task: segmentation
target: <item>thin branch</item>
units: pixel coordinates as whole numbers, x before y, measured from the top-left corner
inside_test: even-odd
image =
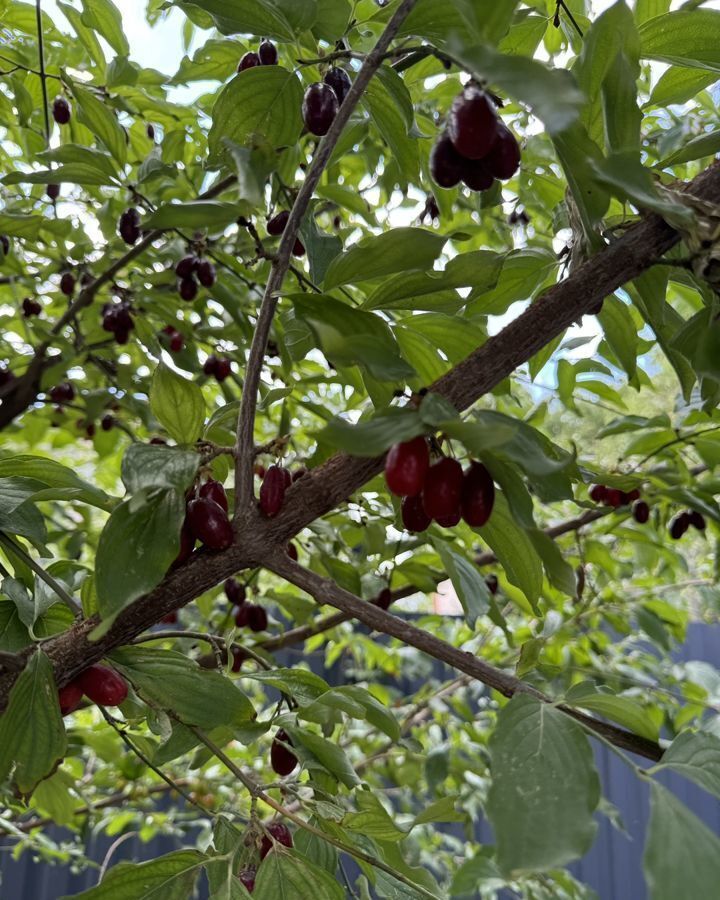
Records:
[[[76,616],[82,615],[82,608],[72,597],[57,580],[50,575],[25,551],[23,547],[7,534],[0,532],[0,542],[5,548],[21,558],[26,565],[49,587]]]
[[[42,17],[41,0],[36,0],[36,15],[39,57],[40,70],[39,75],[41,80],[45,128],[46,147],[49,146],[50,138],[50,129],[49,106],[47,90],[44,53],[44,41],[42,21]]]
[[[418,0],[402,0],[399,6],[372,50],[366,58],[326,135],[322,139],[300,190],[291,209],[267,283],[256,324],[248,360],[237,428],[235,482],[236,498],[235,519],[246,517],[253,497],[253,470],[254,424],[261,370],[279,293],[291,260],[291,254],[300,225],[322,174],[329,161],[342,132],[371,79],[382,63],[383,55],[396,35],[403,21],[416,4]]]

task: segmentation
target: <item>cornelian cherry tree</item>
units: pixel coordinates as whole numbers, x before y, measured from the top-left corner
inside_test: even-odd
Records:
[[[563,867],[592,847],[599,816],[608,814],[591,749],[598,740],[614,748],[653,792],[643,864],[652,898],[710,897],[720,877],[720,840],[653,777],[673,768],[719,797],[720,746],[709,671],[671,665],[668,654],[691,620],[717,611],[713,547],[720,524],[715,470],[720,458],[717,267],[720,185],[712,87],[720,71],[720,11],[662,0],[592,5],[584,0],[175,0],[147,2],[148,22],[176,16],[188,51],[174,75],[138,65],[112,0],[59,1],[57,19],[37,4],[0,0],[0,316],[0,770],[3,828],[20,851],[83,865],[83,826],[175,831],[187,848],[136,866],[109,864],[87,898],[189,897],[202,875],[213,898],[469,897],[509,888],[521,897],[588,897]],[[442,581],[451,584],[465,615],[436,614],[428,601]],[[53,822],[73,829],[78,845],[56,845],[44,831]],[[481,847],[471,836],[480,817],[492,824],[494,844]],[[182,815],[154,808],[165,791]]]

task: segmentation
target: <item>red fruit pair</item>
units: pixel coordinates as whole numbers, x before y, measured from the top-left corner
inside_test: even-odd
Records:
[[[696,510],[687,510],[677,514],[671,519],[668,527],[671,538],[677,540],[682,537],[691,525],[700,531],[704,531],[706,527],[706,522],[704,516]]]
[[[23,317],[28,318],[41,315],[42,310],[42,306],[40,302],[30,297],[25,297],[22,302]]]
[[[240,61],[237,71],[241,72],[254,67],[262,65],[276,65],[278,60],[278,54],[276,46],[270,41],[266,39],[259,46],[258,52],[250,51],[244,54]]]
[[[260,632],[266,630],[268,625],[268,618],[266,610],[260,605],[244,602],[235,610],[234,620],[237,628],[248,627],[255,632]]]
[[[184,346],[184,337],[173,325],[168,325],[163,328],[162,333],[167,336],[168,345],[171,352],[176,353],[181,351]]]
[[[629,492],[625,492],[615,488],[611,488],[600,484],[591,485],[589,492],[589,496],[594,502],[609,506],[616,508],[633,503],[640,499],[640,492],[637,488]]]
[[[289,217],[289,210],[281,210],[267,221],[266,229],[269,235],[274,236],[278,236],[283,233],[287,224]],[[296,257],[301,257],[306,253],[305,248],[299,238],[296,238],[292,252]]]
[[[126,681],[119,674],[109,667],[96,664],[87,668],[67,685],[59,690],[58,695],[61,712],[65,715],[77,709],[81,701],[83,694],[95,703],[105,706],[118,706],[126,699],[128,690]]]
[[[226,357],[221,357],[211,354],[205,361],[203,368],[203,372],[207,375],[215,377],[218,382],[225,380],[232,372],[231,360]]]
[[[259,503],[261,511],[268,517],[274,517],[281,511],[286,492],[292,482],[292,477],[289,470],[279,465],[271,465],[266,471],[260,488]]]
[[[103,329],[113,334],[117,343],[123,345],[127,343],[129,338],[129,333],[135,328],[131,313],[131,307],[128,301],[123,300],[115,303],[108,303],[104,305],[102,310],[103,316],[102,325]]]

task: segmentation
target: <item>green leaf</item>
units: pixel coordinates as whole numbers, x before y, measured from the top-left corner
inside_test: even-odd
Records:
[[[406,441],[422,433],[426,430],[416,410],[409,408],[390,408],[368,419],[352,424],[340,418],[334,418],[319,434],[319,438],[332,446],[358,456],[372,457],[381,454],[394,443]]]
[[[535,549],[541,558],[548,580],[556,589],[561,591],[570,597],[575,597],[577,592],[576,576],[573,568],[565,559],[556,542],[543,531],[535,528],[528,528],[527,533]]]
[[[104,492],[80,478],[73,470],[53,460],[42,457],[22,454],[16,454],[5,451],[0,453],[0,478],[13,475],[21,476],[42,482],[45,487],[56,488],[66,488],[69,492],[68,496],[105,510],[110,510],[115,501]]]
[[[557,266],[557,259],[547,251],[536,249],[513,251],[507,255],[496,283],[488,289],[483,283],[473,291],[468,301],[468,313],[472,315],[504,314],[513,302],[532,298],[543,283],[550,277]]]
[[[254,208],[262,206],[264,202],[264,189],[268,177],[275,167],[275,154],[271,147],[265,143],[259,141],[254,147],[241,147],[226,138],[224,143],[232,156],[236,166],[238,195],[240,199]]]
[[[222,40],[211,38],[196,50],[191,60],[188,56],[184,56],[177,71],[171,80],[171,84],[186,84],[194,81],[205,80],[225,81],[237,71],[238,59],[242,54],[243,46],[236,41]]]
[[[31,793],[37,784],[54,770],[58,762],[64,757],[67,747],[67,740],[58,701],[52,666],[49,659],[43,652],[36,650],[31,656],[10,691],[7,707],[0,718],[0,782],[4,781],[14,769],[14,779],[21,793]]]
[[[143,227],[149,229],[189,228],[196,229],[208,228],[214,231],[219,231],[237,220],[244,210],[242,206],[232,203],[217,201],[192,201],[180,203],[169,203],[161,206],[144,221]]]
[[[226,153],[225,138],[240,145],[246,145],[251,138],[255,141],[259,135],[275,149],[294,145],[299,138],[303,125],[301,115],[303,88],[297,75],[279,66],[257,66],[237,74],[219,93],[213,107],[213,119],[208,138],[210,158],[207,165],[216,165]]]
[[[30,636],[26,627],[20,619],[18,606],[14,603],[0,598],[0,650],[11,652],[17,652],[30,644]]]
[[[351,14],[351,8],[349,0],[317,0],[317,16],[312,28],[312,32],[317,39],[332,43],[345,34]]]
[[[81,87],[77,82],[72,81],[72,92],[77,103],[77,110],[78,120],[90,130],[104,145],[121,167],[125,165],[127,157],[127,139],[126,134],[119,122],[113,109],[107,103],[100,100],[89,89]]]
[[[98,608],[102,618],[112,620],[121,610],[159,584],[178,553],[180,531],[185,515],[185,500],[182,492],[171,489],[157,491],[140,505],[133,499],[123,502],[114,510],[100,535],[96,558],[96,587],[98,599]]]
[[[97,31],[120,56],[129,56],[129,45],[122,28],[122,16],[117,7],[109,0],[83,0],[83,11],[81,18],[84,25]]]
[[[515,696],[499,713],[497,725],[489,743],[492,781],[486,807],[497,840],[497,863],[503,874],[509,877],[526,872],[545,871],[565,864],[589,851],[597,830],[593,815],[600,798],[600,787],[589,742],[580,725],[558,710],[529,696],[520,694]]]
[[[43,217],[36,215],[24,215],[9,213],[4,211],[0,213],[0,232],[9,236],[33,240],[37,240],[40,228],[44,223]]]
[[[387,66],[382,66],[367,88],[362,100],[380,133],[389,146],[393,158],[400,170],[402,179],[417,179],[419,172],[418,140],[409,133],[413,118],[413,110],[411,97],[402,79],[394,70]]]
[[[150,392],[150,404],[152,411],[171,436],[179,443],[191,444],[198,440],[201,434],[205,416],[205,404],[200,386],[186,379],[161,363],[154,372]]]
[[[128,678],[142,698],[152,706],[165,710],[171,710],[186,724],[209,730],[221,726],[240,726],[255,718],[255,712],[249,700],[231,680],[216,670],[202,668],[194,661],[182,653],[155,648],[128,647],[113,652],[111,656],[114,665]]]
[[[207,857],[198,851],[188,849],[174,852],[145,863],[128,862],[120,863],[109,870],[99,885],[79,894],[62,898],[60,900],[160,900],[184,900],[193,895],[196,883]]]
[[[658,726],[639,703],[629,697],[619,696],[597,690],[592,682],[584,682],[574,686],[566,695],[565,702],[570,706],[575,706],[595,712],[602,716],[618,723],[635,733],[652,740],[658,740]]]
[[[324,288],[329,289],[342,285],[359,281],[365,281],[400,272],[431,268],[434,261],[440,254],[447,239],[424,229],[408,227],[399,227],[379,235],[369,237],[336,258],[330,266],[324,281]]]
[[[643,868],[651,900],[676,900],[681,897],[710,897],[715,893],[720,882],[720,839],[667,789],[653,780],[651,787],[651,811],[643,860]]]
[[[662,106],[685,103],[717,80],[717,73],[690,68],[670,67],[659,79],[652,91],[647,106]]]
[[[638,342],[637,332],[631,315],[626,304],[614,296],[607,296],[603,302],[602,308],[598,316],[608,344],[624,370],[631,379],[635,376],[637,364]]]
[[[680,10],[650,19],[639,27],[642,57],[682,66],[693,67],[720,72],[720,11],[705,9],[695,9],[686,11]]]
[[[577,120],[585,98],[570,73],[561,69],[552,69],[541,63],[524,56],[508,56],[486,46],[462,47],[453,42],[452,47],[453,56],[476,77],[487,81],[520,102],[527,105],[537,117],[543,121],[549,134],[554,135],[568,128]]]
[[[26,183],[30,184],[69,183],[88,186],[97,185],[108,185],[116,183],[115,178],[108,175],[107,171],[80,162],[63,165],[56,168],[29,173],[25,172],[14,172],[1,179],[4,184],[13,184]]]
[[[360,780],[355,772],[349,759],[339,745],[311,732],[287,726],[286,729],[291,738],[298,756],[305,765],[312,769],[318,765],[330,773],[348,788],[352,788],[359,784]]]
[[[248,673],[247,677],[268,685],[291,696],[302,706],[310,705],[330,689],[329,685],[320,677],[306,670],[296,668],[294,669],[276,669],[271,672]]]
[[[671,154],[659,163],[659,166],[664,167],[708,157],[714,157],[720,150],[720,135],[716,132],[701,135],[691,140],[682,147]]]
[[[340,709],[352,718],[359,718],[367,721],[394,741],[398,741],[400,737],[400,729],[396,717],[366,690],[358,685],[348,685],[334,688],[319,696],[315,702],[306,707],[302,713],[312,720],[314,710],[321,705],[336,709]]]
[[[40,782],[33,793],[33,805],[41,811],[50,815],[53,822],[58,825],[70,825],[73,821],[77,803],[70,790],[76,786],[76,779],[63,769],[58,769],[53,775]]]
[[[200,458],[197,454],[166,446],[137,443],[129,446],[122,459],[121,477],[129,493],[133,494],[149,488],[173,488],[183,493],[192,483],[199,465]]]
[[[339,882],[328,872],[295,853],[280,847],[269,853],[258,870],[252,900],[319,900],[344,900],[345,893]]]
[[[651,769],[652,773],[667,769],[674,771],[690,779],[720,799],[720,739],[711,733],[685,731],[678,735],[664,752],[660,763]]]
[[[553,143],[564,173],[581,221],[586,242],[592,247],[598,240],[593,227],[601,220],[607,209],[610,201],[609,193],[596,181],[593,163],[602,160],[602,153],[581,122],[553,136]]]
[[[450,894],[454,897],[459,895],[464,896],[484,888],[489,891],[498,890],[504,887],[505,881],[492,856],[494,847],[482,847],[478,853],[472,858],[467,860],[455,871],[451,885]]]
[[[471,628],[475,626],[477,619],[487,612],[489,601],[489,592],[484,580],[476,566],[460,554],[450,549],[449,545],[440,539],[433,539],[432,543],[442,562],[444,568],[450,578],[465,612],[466,621]]]
[[[278,39],[282,41],[291,41],[296,38],[286,16],[269,0],[236,0],[230,4],[227,0],[192,0],[192,4],[175,0],[171,0],[171,4],[183,8],[190,6],[196,7],[209,13],[219,31],[224,34],[247,34]]]
[[[307,215],[300,226],[300,235],[306,249],[310,270],[310,277],[314,284],[320,284],[324,280],[327,270],[332,262],[342,251],[342,241],[337,235],[324,233],[319,230],[314,215]]]
[[[395,842],[404,839],[407,835],[407,831],[399,829],[384,807],[374,795],[368,791],[357,791],[356,796],[356,801],[361,811],[348,813],[342,820],[342,826],[351,831],[355,831],[377,840]]]

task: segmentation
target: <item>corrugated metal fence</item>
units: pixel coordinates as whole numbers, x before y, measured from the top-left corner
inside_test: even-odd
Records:
[[[571,866],[572,874],[596,890],[600,900],[644,900],[647,896],[642,873],[642,856],[649,811],[649,788],[619,757],[603,745],[596,744],[595,752],[604,795],[619,811],[628,834],[624,835],[612,826],[604,816],[598,816],[599,830],[594,846],[584,858]],[[67,865],[56,866],[37,861],[28,853],[15,862],[10,855],[12,844],[0,842],[0,899],[10,900],[52,900],[87,889],[97,883],[97,869],[74,874]],[[716,833],[720,835],[720,804],[699,788],[679,776],[667,775],[660,780]],[[679,661],[699,660],[716,666],[720,658],[720,629],[697,624],[689,628],[686,642],[674,656]],[[175,838],[160,836],[145,844],[136,836],[122,842],[112,853],[112,866],[123,860],[141,861],[151,859],[178,848],[181,844]],[[90,835],[87,845],[87,855],[100,864],[115,839],[101,835]],[[336,666],[331,673],[322,670],[322,658],[318,657],[315,669],[332,684],[343,683],[342,667]],[[492,831],[487,823],[480,823],[477,834],[479,842],[493,843]],[[277,663],[290,666],[298,659],[297,651],[287,651]],[[48,834],[55,840],[61,840],[65,831],[53,827]],[[207,888],[203,883],[197,900],[207,900]],[[447,830],[462,836],[462,827],[447,826]],[[438,663],[437,678],[450,677]],[[349,860],[346,868],[353,879],[355,868]],[[678,898],[678,900],[709,900],[709,898]],[[413,685],[404,685],[408,692],[413,690]]]

